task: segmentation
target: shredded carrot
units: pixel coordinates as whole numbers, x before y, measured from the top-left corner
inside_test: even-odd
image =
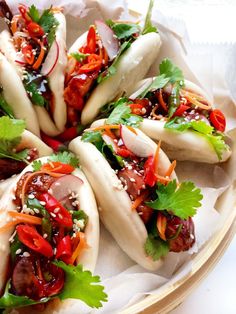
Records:
[[[11,29],[13,36],[16,31],[17,31],[18,27],[18,22],[20,15],[16,15],[14,16],[13,17],[11,23]]]
[[[148,197],[149,193],[148,189],[147,191],[146,189],[141,195],[137,197],[133,203],[131,208],[133,209],[131,210],[136,210],[137,207]]]
[[[78,258],[82,251],[84,249],[88,248],[88,246],[86,242],[85,235],[83,232],[79,232],[77,235],[79,236],[79,242],[71,257],[70,263],[73,264],[74,264],[75,260]]]
[[[169,167],[165,175],[165,177],[170,177],[172,173],[175,169],[177,162],[176,164],[176,160],[174,160]]]
[[[181,94],[191,103],[196,106],[202,109],[207,110],[211,109],[211,104],[209,104],[207,100],[202,96],[185,90],[181,90]],[[205,103],[207,104],[204,104]]]
[[[108,130],[105,130],[104,134],[105,134],[113,139],[116,139],[116,137],[112,132],[110,129],[106,129]]]
[[[160,140],[157,147],[154,157],[154,162],[153,160],[154,164],[154,170],[156,175],[158,175],[158,167],[159,157],[161,142],[161,140]]]
[[[37,42],[40,46],[40,52],[38,57],[36,61],[33,65],[33,69],[36,70],[39,68],[43,61],[45,53],[45,48],[42,42],[38,40],[37,41]]]
[[[156,225],[161,239],[165,241],[166,241],[166,238],[165,233],[167,224],[167,220],[166,216],[162,215],[164,214],[158,213],[157,221]]]
[[[161,184],[166,184],[171,181],[170,178],[165,177],[158,175],[156,175],[157,181],[158,182],[163,183]]]
[[[107,65],[109,60],[108,59],[108,55],[105,48],[103,47],[101,48],[99,48],[99,55],[101,59],[103,62],[103,66],[106,66]]]
[[[8,229],[14,226],[18,223],[17,220],[15,221],[11,221],[4,225],[5,226],[0,227],[0,233],[5,232],[10,230]]]
[[[26,214],[22,213],[20,213],[11,211],[7,213],[10,215],[8,216],[12,216],[11,217],[16,219],[17,222],[21,222],[33,224],[40,225],[42,224],[42,220],[41,218]]]
[[[36,175],[48,174],[49,175],[56,178],[63,176],[65,174],[61,174],[48,171],[44,170],[45,171],[40,171],[32,172],[25,180],[23,184],[22,191],[22,195],[21,199],[22,197],[21,203],[22,201],[22,208],[25,203],[25,199],[26,189],[27,185],[32,178]]]
[[[160,89],[157,94],[157,96],[159,103],[163,109],[167,112],[168,112],[168,109],[166,104],[163,98],[162,91],[162,89]]]
[[[90,128],[86,130],[89,131],[96,131],[105,130],[105,131],[114,129],[118,130],[116,129],[120,129],[120,125],[108,125],[104,124],[104,125],[93,128]],[[127,128],[135,134],[137,135],[137,134],[136,130],[132,127],[131,126],[127,126]]]

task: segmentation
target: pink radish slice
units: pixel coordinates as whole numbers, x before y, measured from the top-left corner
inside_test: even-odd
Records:
[[[49,76],[54,69],[57,63],[59,56],[59,46],[56,40],[55,39],[48,53],[44,63],[43,64],[41,71],[41,74],[44,76]]]
[[[76,195],[77,193],[77,192],[80,187],[83,183],[83,181],[79,178],[73,175],[65,175],[55,180],[50,187],[51,193],[58,201],[65,199],[71,192],[75,192]]]
[[[105,143],[108,145],[112,146],[113,149],[115,153],[117,152],[118,148],[118,146],[117,145],[111,137],[105,134],[103,134],[102,137]]]
[[[100,20],[96,20],[95,23],[99,35],[100,35],[102,43],[107,52],[108,56],[109,56],[110,60],[113,60],[117,55],[119,51],[119,41],[115,35],[115,34],[111,28],[102,21]]]
[[[15,62],[21,65],[26,65],[26,62],[25,62],[21,60],[15,60]]]
[[[139,157],[148,157],[154,153],[153,151],[153,147],[144,139],[138,135],[135,134],[126,127],[127,126],[121,125],[121,137],[127,149],[131,151],[134,154]]]

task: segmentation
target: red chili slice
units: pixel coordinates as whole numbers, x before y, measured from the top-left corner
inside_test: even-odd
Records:
[[[72,255],[72,243],[71,239],[69,235],[68,235],[63,238],[62,238],[57,247],[56,259],[60,259],[66,263],[68,264],[70,259]]]
[[[152,187],[156,184],[157,179],[155,174],[154,163],[154,157],[150,155],[144,164],[144,169],[145,173],[144,180],[145,184],[146,184]]]
[[[66,174],[70,174],[74,171],[74,167],[68,164],[65,164],[61,162],[55,162],[51,161],[51,162],[44,164],[41,168],[41,170],[44,170],[57,173]]]
[[[134,155],[132,152],[127,149],[123,148],[118,148],[117,151],[117,155],[118,155],[125,158],[129,157]]]
[[[46,241],[38,232],[35,227],[34,227],[27,225],[18,225],[16,228],[19,239],[24,245],[37,252],[49,258],[53,257],[53,251],[52,247],[49,242]]]
[[[212,124],[215,128],[217,130],[224,133],[226,125],[226,120],[224,114],[218,109],[214,109],[210,114],[210,120]]]
[[[38,24],[34,22],[30,22],[27,26],[27,30],[28,30],[30,36],[33,37],[40,37],[44,35],[44,31],[42,27]]]
[[[79,74],[85,73],[88,73],[100,70],[102,65],[102,60],[100,56],[95,54],[90,54],[87,59],[88,63],[87,63],[80,67],[79,72],[78,70]]]
[[[145,109],[141,104],[137,104],[134,103],[130,104],[129,105],[129,106],[131,110],[132,114],[138,115],[142,115],[141,116],[145,114],[146,113],[146,109],[145,112],[143,109]]]
[[[21,48],[22,53],[24,56],[25,62],[29,64],[30,65],[32,65],[34,63],[35,57],[33,53],[33,50],[31,45],[30,44],[26,45],[28,44],[24,45],[23,44],[22,50]]]
[[[27,24],[28,23],[32,21],[32,20],[29,15],[28,12],[28,7],[22,4],[21,3],[18,7],[19,11],[20,12],[22,17],[23,17]]]
[[[47,193],[43,193],[38,197],[39,201],[42,201],[46,203],[45,206],[46,210],[51,214],[52,218],[56,221],[61,225],[71,228],[73,226],[72,217],[70,213],[58,202],[56,198],[54,198],[51,194]]]
[[[181,117],[185,111],[189,109],[191,107],[181,104],[179,106],[174,113],[172,117],[177,117],[175,116]]]
[[[94,26],[90,26],[87,37],[87,44],[85,48],[84,49],[84,53],[88,53],[92,54],[95,53],[96,49],[96,32]]]

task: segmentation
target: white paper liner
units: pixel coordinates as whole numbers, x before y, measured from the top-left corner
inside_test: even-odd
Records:
[[[227,188],[231,182],[235,180],[236,172],[231,170],[235,158],[233,154],[232,160],[224,166],[225,172],[218,166],[189,163],[179,163],[177,170],[180,180],[188,179],[194,181],[197,185],[202,187],[203,198],[202,205],[194,219],[197,241],[191,251],[179,254],[175,253],[169,253],[163,266],[155,273],[148,272],[137,265],[127,257],[117,245],[109,233],[102,226],[101,230],[100,249],[98,261],[95,273],[100,275],[106,288],[109,300],[102,309],[92,312],[107,313],[115,313],[119,310],[142,299],[147,294],[158,293],[158,289],[166,282],[172,284],[191,271],[191,253],[197,252],[200,248],[214,233],[223,221],[220,211],[215,211],[215,204],[217,199]],[[191,80],[205,88],[210,96],[214,97],[216,103],[226,114],[228,124],[227,129],[232,131],[228,135],[235,136],[236,116],[235,107],[231,95],[236,99],[235,77],[236,65],[233,55],[235,47],[223,47],[219,44],[216,48],[223,49],[218,54],[214,54],[214,46],[195,45],[191,46],[186,35],[186,29],[183,24],[171,19],[166,19],[160,12],[154,11],[153,20],[157,21],[163,44],[158,58],[149,73],[151,75],[157,74],[158,65],[164,57],[169,57],[182,69],[187,79]],[[51,4],[65,7],[66,13],[74,17],[67,16],[67,34],[69,46],[77,36],[87,29],[88,25],[95,19],[101,18],[105,19],[110,18],[118,19],[122,14],[127,17],[127,8],[124,1],[120,0],[113,1],[107,0],[98,1],[94,0],[71,0],[65,1],[57,0],[53,1],[41,1],[37,3],[37,7],[47,7]],[[223,62],[222,52],[225,49],[232,63]],[[16,7],[17,1],[9,0],[10,7]],[[231,193],[229,207],[236,201]],[[85,305],[80,313],[91,312]],[[70,314],[78,313],[78,309],[70,308]],[[181,268],[182,272],[173,277],[171,276]],[[32,4],[36,1],[24,1],[24,3]],[[225,77],[226,70],[230,72]]]

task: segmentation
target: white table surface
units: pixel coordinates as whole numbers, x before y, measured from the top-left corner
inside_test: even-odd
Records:
[[[236,21],[235,17],[236,9],[236,0],[156,0],[158,6],[161,12],[168,16],[174,16],[185,21],[191,42],[236,42]],[[235,237],[227,250],[212,272],[205,278],[196,290],[188,296],[182,304],[169,314],[236,314],[236,237]],[[132,8],[137,8],[140,12],[144,12],[148,4],[148,0],[129,0]]]

